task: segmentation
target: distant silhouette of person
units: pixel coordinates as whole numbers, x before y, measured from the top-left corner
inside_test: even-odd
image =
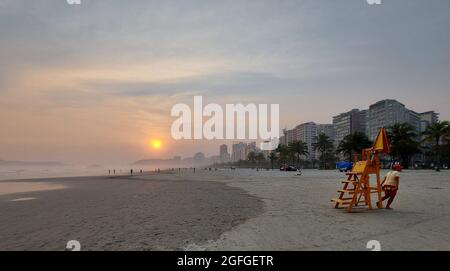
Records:
[[[108,175],[111,175],[111,170],[108,170]]]
[[[142,168],[140,171],[141,175],[143,172]]]
[[[114,168],[113,172],[114,176],[116,174],[116,170]]]
[[[133,176],[133,169],[130,170],[131,176]]]

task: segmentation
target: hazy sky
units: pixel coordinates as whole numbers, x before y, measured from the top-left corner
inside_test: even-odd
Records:
[[[192,102],[194,95],[203,95],[207,102],[280,103],[282,127],[292,127],[307,120],[330,124],[333,115],[355,108],[364,108],[381,99],[396,98],[415,111],[437,110],[443,119],[450,119],[449,101],[450,97],[450,0],[384,0],[382,5],[370,6],[365,0],[219,1],[82,0],[82,5],[68,5],[65,0],[0,0],[0,159],[17,160],[54,160],[91,163],[128,162],[143,158],[168,157],[177,154],[186,156],[200,150],[210,155],[218,152],[217,142],[173,142],[170,138],[170,108],[177,102]],[[156,138],[163,139],[163,149],[158,151],[148,149],[147,142]]]

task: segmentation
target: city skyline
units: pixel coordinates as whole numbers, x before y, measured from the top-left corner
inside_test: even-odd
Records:
[[[318,153],[313,150],[312,146],[315,141],[315,137],[320,134],[324,134],[334,141],[336,147],[345,136],[355,132],[361,132],[367,135],[369,139],[373,140],[370,127],[369,120],[362,120],[361,114],[365,115],[369,113],[371,108],[388,103],[390,106],[395,105],[402,107],[405,113],[410,113],[414,115],[423,116],[423,120],[411,123],[408,122],[409,119],[406,115],[396,119],[389,115],[382,114],[381,117],[376,114],[372,113],[372,117],[381,123],[373,128],[375,136],[378,134],[380,128],[388,128],[391,124],[402,123],[409,123],[416,131],[419,134],[425,130],[427,126],[439,121],[439,113],[432,110],[420,113],[413,111],[397,100],[385,99],[377,102],[368,106],[368,109],[353,109],[347,112],[341,113],[331,118],[334,123],[335,119],[339,119],[343,118],[349,122],[353,122],[348,116],[354,115],[358,116],[357,122],[357,127],[353,129],[345,127],[335,127],[336,124],[325,124],[317,123],[313,121],[298,124],[292,129],[286,129],[280,139],[280,143],[286,145],[293,141],[298,140],[305,142],[307,144],[309,153],[308,160],[317,159]],[[219,162],[236,162],[240,160],[246,160],[247,156],[250,151],[262,151],[256,146],[256,142],[251,140],[226,140],[229,142],[220,145],[218,154],[212,154],[208,157],[216,162],[217,158]],[[346,130],[349,129],[336,140],[336,135],[340,133],[336,130]],[[227,151],[229,146],[231,146],[231,153]],[[398,108],[393,108],[392,111],[398,110]]]

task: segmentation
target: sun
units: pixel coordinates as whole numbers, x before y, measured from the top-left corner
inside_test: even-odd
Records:
[[[161,149],[162,145],[162,144],[161,140],[157,139],[153,139],[155,140],[151,140],[150,145],[153,149],[157,150]]]

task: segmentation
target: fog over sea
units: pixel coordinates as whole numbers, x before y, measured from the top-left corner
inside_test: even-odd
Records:
[[[108,174],[108,167],[100,166],[67,165],[57,166],[34,166],[22,165],[18,166],[2,165],[0,168],[0,180],[12,180],[27,179],[46,178],[65,177],[88,176],[103,176]],[[130,170],[130,166],[124,166],[120,167],[116,166],[117,171],[118,175],[122,169],[122,174],[124,174]]]

